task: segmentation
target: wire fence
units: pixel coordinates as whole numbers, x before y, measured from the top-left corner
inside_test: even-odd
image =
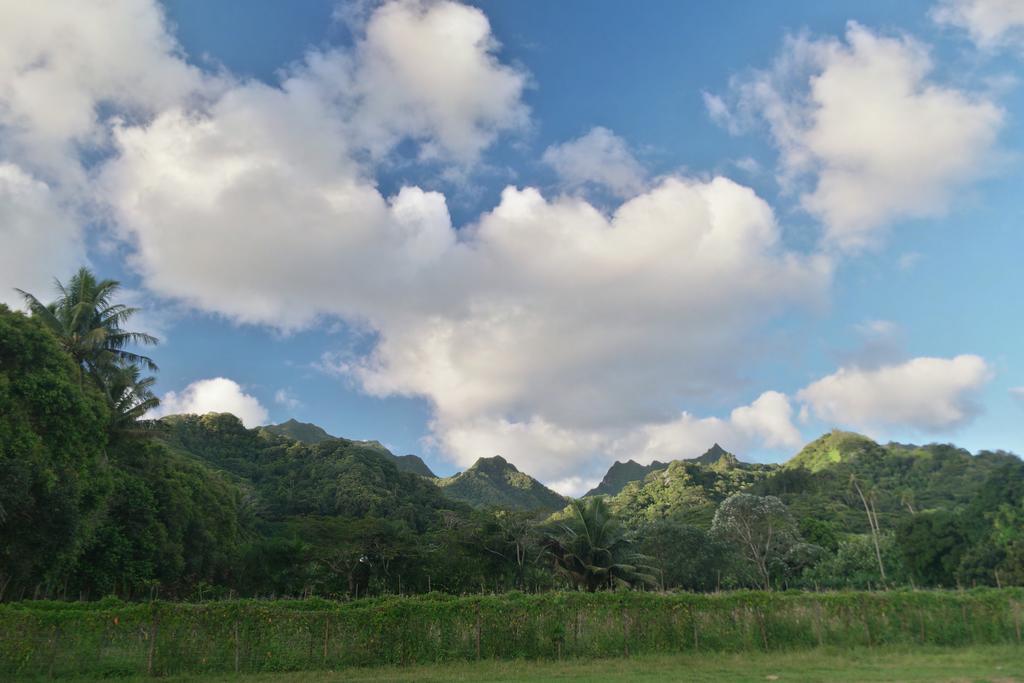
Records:
[[[776,650],[823,646],[862,647],[930,645],[1021,644],[1024,597],[1023,589],[980,589],[960,592],[920,591],[813,593],[740,592],[710,595],[640,593],[505,595],[457,597],[435,595],[371,599],[342,603],[319,600],[239,600],[202,603],[127,603],[111,600],[94,603],[26,602],[0,605],[0,678],[153,675],[313,670],[388,664],[399,665],[483,659],[540,659],[617,657],[645,653]]]

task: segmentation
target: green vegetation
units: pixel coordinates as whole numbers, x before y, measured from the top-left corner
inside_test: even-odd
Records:
[[[602,499],[593,498],[585,501],[573,501],[567,509],[567,514],[558,526],[558,531],[546,541],[547,549],[553,557],[556,570],[568,578],[576,588],[592,592],[603,589],[655,586],[656,580],[643,563],[647,559],[633,548],[634,544]]]
[[[735,457],[723,451],[721,456],[703,460],[674,460],[663,469],[651,471],[643,480],[627,484],[618,495],[611,498],[610,506],[627,519],[650,521],[667,518],[708,527],[715,513],[717,505],[731,495],[750,490],[755,484],[777,471],[778,466],[758,465],[739,462]]]
[[[0,491],[0,598],[29,594],[37,585],[54,586],[59,582],[101,520],[104,500],[111,488],[110,473],[104,465],[107,442],[108,409],[99,390],[91,384],[79,382],[80,371],[70,357],[62,352],[59,342],[38,320],[13,312],[0,304]]]
[[[260,428],[260,432],[266,432],[273,435],[284,437],[307,444],[314,444],[336,438],[328,433],[322,428],[314,424],[300,422],[294,419],[290,419],[283,423],[275,425],[268,425]]]
[[[552,512],[562,509],[568,503],[565,498],[519,470],[499,455],[488,458],[481,458],[468,469],[452,477],[440,480],[438,484],[449,498],[477,507],[491,507],[518,510],[538,510]]]
[[[290,419],[283,423],[276,425],[270,425],[258,428],[260,432],[282,437],[308,444],[316,444],[325,441],[338,439],[319,426]],[[395,455],[377,441],[354,441],[357,445],[376,450],[394,463],[399,470],[432,478],[437,478],[426,464],[418,456],[410,454],[401,456]]]
[[[803,651],[652,655],[644,655],[613,659],[571,659],[559,661],[515,661],[491,660],[397,667],[347,668],[340,671],[307,671],[291,673],[235,674],[213,674],[164,678],[167,682],[324,683],[386,681],[446,682],[451,681],[588,681],[659,682],[664,681],[761,683],[773,680],[802,682],[861,683],[872,681],[891,681],[933,683],[962,683],[966,681],[1015,681],[1024,678],[1024,667],[1018,646],[976,646],[965,648],[916,646],[912,648],[861,648],[853,649],[819,648]],[[152,680],[141,676],[121,680],[134,682]]]
[[[642,465],[631,459],[624,463],[617,461],[613,464],[598,485],[586,493],[584,497],[599,495],[606,495],[613,496],[619,493],[629,483],[643,480],[649,473],[666,468],[668,464],[653,460],[649,465]]]
[[[198,604],[101,602],[95,603],[19,603],[0,605],[0,672],[6,677],[32,675],[169,675],[191,673],[301,671],[370,665],[405,665],[495,659],[546,660],[705,652],[741,653],[842,648],[1003,645],[1019,647],[1024,591],[986,589],[962,592],[899,591],[831,594],[752,592],[711,595],[668,595],[638,592],[517,594],[457,598],[439,595],[361,600],[345,603],[321,601],[229,601]]]

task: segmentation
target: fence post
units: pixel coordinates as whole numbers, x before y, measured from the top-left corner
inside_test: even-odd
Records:
[[[240,653],[239,630],[237,618],[233,625],[234,655],[234,670],[236,674],[240,672]]]
[[[323,652],[323,666],[326,667],[326,662],[328,653],[329,635],[329,613],[325,611],[324,620]]]
[[[476,619],[475,634],[475,644],[476,658],[478,661],[481,657],[481,615],[479,602],[477,602],[475,606]]]
[[[1020,644],[1022,639],[1021,630],[1021,611],[1020,604],[1015,601],[1012,601],[1014,615],[1015,629],[1017,642]]]
[[[699,632],[697,614],[696,610],[691,608],[689,611],[693,632],[694,651],[699,652]]]
[[[150,632],[150,645],[147,660],[147,675],[154,676],[154,660],[156,648],[156,643],[159,627],[159,613],[154,605],[151,619]]]
[[[629,646],[629,633],[630,619],[627,610],[623,608],[622,616],[624,641],[624,652],[627,659],[630,655]]]

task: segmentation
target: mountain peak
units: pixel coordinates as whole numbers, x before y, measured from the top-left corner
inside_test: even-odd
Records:
[[[282,436],[304,443],[313,444],[336,438],[317,425],[310,423],[304,423],[292,418],[284,422],[276,425],[270,425],[260,428],[271,434]]]
[[[694,462],[704,465],[712,466],[716,465],[729,466],[737,465],[739,462],[736,456],[722,448],[716,441],[713,446],[700,456],[694,459]]]
[[[665,468],[667,464],[657,461],[653,461],[648,465],[642,465],[630,458],[625,462],[616,461],[611,466],[600,483],[594,488],[587,492],[584,497],[594,495],[616,495],[630,482],[642,480],[648,474],[656,470]]]
[[[473,465],[463,472],[437,482],[445,494],[451,498],[478,507],[488,507],[497,506],[525,510],[540,510],[553,511],[563,508],[566,502],[565,498],[521,471],[500,455],[489,457],[481,457]]]
[[[784,465],[788,468],[802,467],[813,472],[820,471],[838,463],[848,461],[863,453],[881,448],[875,441],[861,434],[834,429],[805,446],[800,452]]]

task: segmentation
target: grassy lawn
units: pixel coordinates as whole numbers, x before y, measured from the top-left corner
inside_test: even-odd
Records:
[[[983,646],[963,649],[921,648],[910,650],[818,650],[771,653],[721,654],[635,657],[630,659],[582,660],[559,662],[485,662],[391,668],[350,669],[333,672],[303,672],[279,674],[188,676],[160,679],[169,682],[226,682],[323,683],[347,681],[600,681],[827,681],[832,682],[877,681],[977,682],[1004,683],[1024,680],[1024,648],[1009,646]]]

